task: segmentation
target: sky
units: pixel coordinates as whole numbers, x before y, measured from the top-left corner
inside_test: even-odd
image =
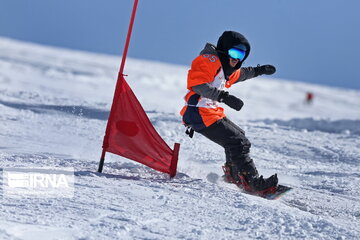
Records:
[[[207,42],[216,44],[218,37],[226,30],[238,31],[247,37],[252,47],[250,55],[243,66],[254,66],[258,64],[273,64],[278,69],[273,77],[345,88],[360,89],[360,73],[358,67],[360,52],[360,16],[357,12],[360,8],[360,0],[291,0],[255,0],[251,1],[229,0],[139,0],[139,4],[128,55],[133,58],[153,60],[189,66]],[[133,4],[133,0],[4,0],[0,0],[0,36],[48,45],[116,55],[121,55],[123,50]]]

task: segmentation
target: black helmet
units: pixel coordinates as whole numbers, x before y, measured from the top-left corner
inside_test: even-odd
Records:
[[[217,44],[217,50],[221,51],[226,52],[231,48],[238,46],[242,46],[246,48],[245,49],[239,48],[242,50],[246,50],[246,54],[245,58],[249,55],[250,51],[250,45],[247,39],[241,34],[237,32],[233,31],[225,31],[219,38]]]
[[[242,64],[248,56],[250,52],[250,45],[247,39],[241,34],[237,32],[233,31],[225,31],[220,37],[218,40],[217,45],[217,51],[221,61],[226,77],[227,77],[232,74],[235,70],[240,68]],[[245,56],[233,69],[229,64],[229,61],[228,50],[232,48],[237,48],[246,51]]]

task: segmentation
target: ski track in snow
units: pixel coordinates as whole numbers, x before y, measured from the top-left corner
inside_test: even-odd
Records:
[[[187,67],[133,59],[128,59],[126,67],[127,80],[142,104],[158,132],[172,148],[173,142],[181,142],[181,148],[177,176],[173,179],[137,163],[108,153],[102,175],[96,172],[101,151],[102,141],[111,104],[120,58],[116,57],[52,48],[0,38],[0,151],[1,169],[9,167],[75,167],[75,196],[71,198],[9,198],[2,193],[1,204],[0,239],[358,239],[360,235],[360,166],[360,92],[286,81],[260,78],[241,83],[229,90],[246,101],[241,113],[226,109],[228,116],[245,130],[252,144],[251,154],[261,174],[268,176],[277,171],[281,183],[294,188],[280,200],[270,201],[243,193],[235,185],[226,183],[222,180],[223,149],[196,133],[192,140],[186,136],[178,113],[182,106],[185,92]],[[310,106],[303,103],[304,93],[309,90],[315,91],[314,103]]]

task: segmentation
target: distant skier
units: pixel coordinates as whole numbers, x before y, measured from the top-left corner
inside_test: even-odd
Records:
[[[305,99],[305,103],[311,105],[313,103],[314,95],[312,92],[307,92],[306,95]]]
[[[225,173],[228,177],[228,180],[237,184],[247,185],[248,190],[256,192],[263,191],[277,186],[278,180],[276,173],[267,179],[259,175],[252,159],[249,155],[251,144],[249,140],[245,137],[245,131],[243,130],[225,116],[224,109],[219,106],[219,103],[224,103],[235,110],[240,111],[243,106],[243,101],[223,89],[231,87],[234,84],[263,74],[270,75],[276,72],[276,68],[271,65],[265,65],[254,67],[240,67],[250,53],[250,45],[248,41],[242,34],[232,31],[225,31],[218,40],[217,46],[207,43],[199,56],[194,59],[188,74],[187,84],[188,92],[185,97],[186,104],[181,111],[184,124],[192,129],[186,131],[192,135],[194,131],[199,133],[225,148],[226,162],[224,168]]]

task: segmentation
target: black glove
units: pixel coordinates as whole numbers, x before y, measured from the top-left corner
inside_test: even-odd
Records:
[[[276,72],[276,68],[274,66],[270,65],[261,65],[263,66],[257,65],[257,67],[254,67],[255,74],[255,78],[256,77],[260,75],[266,74],[267,75],[271,75],[275,73]]]
[[[219,94],[218,100],[219,102],[223,102],[224,103],[230,107],[238,111],[240,111],[244,104],[242,100],[234,96],[229,94],[229,93],[225,91],[221,91],[220,96]]]

